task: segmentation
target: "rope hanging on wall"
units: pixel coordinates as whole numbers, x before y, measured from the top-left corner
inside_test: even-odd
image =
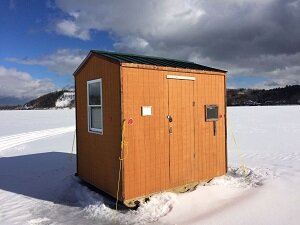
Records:
[[[127,154],[126,152],[127,142],[125,140],[125,125],[126,120],[124,119],[122,123],[121,136],[121,153],[119,159],[119,165],[118,180],[117,185],[116,202],[115,206],[116,212],[118,209],[119,194],[120,188],[121,173],[123,166],[123,160],[125,160]]]

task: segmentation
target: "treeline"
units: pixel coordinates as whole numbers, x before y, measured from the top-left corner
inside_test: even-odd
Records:
[[[289,85],[283,88],[277,88],[268,90],[262,89],[227,89],[227,105],[230,106],[256,105],[289,105],[300,104],[300,85],[295,85],[289,86]]]
[[[260,89],[227,89],[227,106],[240,106],[271,105],[289,105],[300,104],[300,85],[294,85],[292,86],[287,86],[283,88],[277,88],[268,90]],[[41,109],[54,108],[57,100],[64,92],[68,92],[68,90],[62,90],[60,91],[52,92],[42,96],[27,103],[23,105],[11,106],[0,106],[0,110],[26,109]],[[71,106],[74,107],[74,102]]]

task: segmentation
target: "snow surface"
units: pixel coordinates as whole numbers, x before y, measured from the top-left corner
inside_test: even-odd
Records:
[[[147,203],[143,204],[136,210],[127,210],[123,208],[118,211],[113,210],[114,200],[91,190],[81,182],[74,174],[76,170],[76,153],[72,149],[75,126],[74,109],[56,110],[8,111],[0,111],[0,224],[26,224],[31,225],[68,224],[222,224],[299,224],[300,196],[300,106],[281,106],[269,107],[232,107],[228,108],[228,147],[228,156],[229,164],[228,175],[213,179],[208,185],[198,187],[195,191],[183,194],[165,193],[155,195]],[[234,143],[230,131],[233,131],[238,147]],[[246,167],[239,167],[242,163]]]

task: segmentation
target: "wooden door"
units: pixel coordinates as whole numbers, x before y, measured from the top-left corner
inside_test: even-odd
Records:
[[[193,181],[194,167],[195,150],[195,146],[194,139],[195,141],[194,116],[194,80],[187,80],[183,79],[168,79],[168,90],[169,110],[168,114],[169,126],[170,161],[170,182],[173,187],[180,185],[184,185]]]

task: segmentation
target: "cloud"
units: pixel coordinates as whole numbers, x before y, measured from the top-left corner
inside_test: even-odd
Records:
[[[205,12],[200,8],[194,7],[194,4],[198,1],[185,1],[185,2],[178,0],[154,1],[134,1],[136,0],[120,1],[115,0],[109,1],[104,1],[92,0],[88,2],[77,0],[70,1],[62,0],[58,0],[56,3],[57,7],[66,12],[69,19],[62,19],[56,23],[56,28],[60,26],[61,22],[68,21],[73,24],[76,24],[77,30],[90,33],[92,30],[109,31],[120,37],[133,36],[137,36],[144,39],[143,37],[158,39],[159,38],[164,38],[175,33],[178,34],[178,28],[185,28],[185,30],[190,26],[196,25],[198,21]],[[74,32],[73,36],[82,39],[81,36]]]
[[[117,42],[113,44],[114,48],[119,49],[119,50],[124,52],[128,52],[132,51],[142,53],[149,53],[152,49],[148,47],[150,47],[148,42],[144,39],[137,37],[128,36],[123,38]]]
[[[55,52],[51,54],[42,56],[38,58],[34,59],[30,58],[25,58],[21,59],[17,58],[7,58],[8,61],[27,65],[38,65],[47,67],[49,70],[54,72],[60,75],[68,75],[73,74],[73,73],[83,60],[86,57],[87,53],[86,51],[77,49],[60,49]]]
[[[66,13],[66,18],[57,21],[55,27],[57,33],[84,40],[92,39],[92,31],[105,31],[110,33],[115,41],[114,50],[172,57],[173,58],[186,59],[228,70],[233,76],[265,76],[271,79],[284,79],[286,84],[298,82],[300,78],[298,65],[300,49],[300,0],[230,0],[226,1],[218,0],[207,1],[203,0],[170,0],[158,1],[140,0],[116,1],[118,0],[104,1],[92,0],[88,1],[72,0],[56,0],[56,7]]]
[[[83,40],[88,40],[90,39],[90,35],[88,30],[86,30],[80,29],[80,28],[77,24],[72,21],[64,20],[62,20],[56,24],[56,29],[57,33],[58,33],[71,37],[76,37]]]
[[[27,99],[34,98],[52,91],[57,90],[57,88],[50,80],[46,79],[34,79],[29,73],[18,71],[14,68],[7,68],[0,65],[0,97],[11,97],[23,99]]]

